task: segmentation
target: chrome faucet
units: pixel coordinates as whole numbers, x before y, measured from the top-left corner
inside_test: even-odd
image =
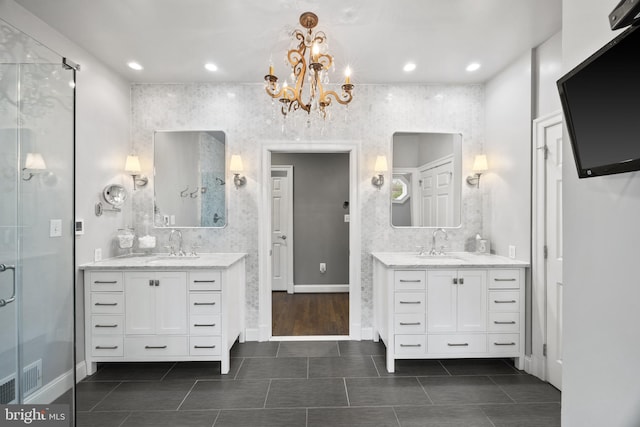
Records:
[[[430,253],[429,251],[429,255],[444,255],[444,251],[442,249],[444,249],[444,245],[443,247],[442,245],[441,250],[438,251],[436,248],[436,240],[438,232],[441,232],[444,236],[444,241],[448,240],[448,236],[446,230],[442,228],[438,228],[433,232],[432,239],[432,247]]]
[[[170,251],[170,255],[175,255],[182,256],[186,255],[183,249],[183,238],[182,234],[180,230],[172,229],[170,234],[169,243]],[[174,235],[178,235],[178,250],[177,255],[172,243]]]

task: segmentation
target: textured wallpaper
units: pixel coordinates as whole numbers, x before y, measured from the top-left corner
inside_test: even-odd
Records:
[[[143,170],[152,180],[153,134],[154,130],[222,130],[226,132],[227,156],[238,154],[242,155],[247,185],[238,190],[232,185],[232,176],[227,172],[227,211],[225,228],[182,229],[188,250],[192,244],[198,246],[200,252],[247,252],[246,328],[258,328],[258,219],[261,145],[266,142],[283,141],[317,142],[355,141],[360,144],[359,170],[361,242],[362,327],[370,327],[372,323],[372,263],[370,253],[377,251],[415,251],[417,245],[430,245],[432,229],[397,229],[390,226],[389,173],[384,187],[379,191],[370,184],[376,155],[386,154],[390,160],[393,132],[460,132],[463,136],[463,176],[468,175],[475,155],[482,151],[484,140],[484,89],[482,85],[372,85],[356,86],[352,103],[347,108],[337,105],[330,106],[331,116],[326,122],[300,111],[284,120],[277,106],[265,93],[262,84],[149,84],[132,86],[132,146],[140,156]],[[472,249],[468,246],[477,232],[482,233],[483,190],[468,187],[463,180],[462,199],[462,228],[449,230],[448,250],[459,251]],[[153,183],[133,194],[133,223],[140,228],[144,213],[151,214],[153,207]],[[170,230],[155,230],[159,248],[166,244]]]

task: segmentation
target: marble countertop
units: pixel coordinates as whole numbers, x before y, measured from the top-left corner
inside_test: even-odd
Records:
[[[414,252],[373,252],[372,256],[386,266],[393,268],[422,268],[426,267],[433,268],[472,267],[480,268],[483,267],[528,267],[529,263],[501,256],[488,254],[481,254],[466,252],[452,252],[445,255],[421,256]]]
[[[227,268],[246,257],[247,253],[203,253],[196,256],[170,256],[167,254],[137,254],[105,259],[101,261],[86,263],[79,266],[80,270],[105,270],[116,269],[120,270],[144,268],[157,270],[196,269]]]

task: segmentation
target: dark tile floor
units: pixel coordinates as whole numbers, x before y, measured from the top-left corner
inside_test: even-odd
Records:
[[[511,361],[504,359],[404,360],[396,361],[396,373],[390,374],[385,371],[384,345],[369,341],[333,341],[329,342],[277,342],[236,344],[232,350],[231,369],[229,375],[219,375],[219,362],[135,363],[101,364],[97,372],[77,385],[77,427],[195,426],[219,427],[296,426],[308,427],[347,426],[432,426],[445,427],[560,426],[560,392],[548,384],[515,369]]]

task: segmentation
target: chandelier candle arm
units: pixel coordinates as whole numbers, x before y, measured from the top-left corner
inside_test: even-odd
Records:
[[[309,114],[312,110],[318,110],[322,117],[327,118],[325,108],[331,105],[332,97],[340,104],[346,105],[354,98],[352,93],[354,86],[351,82],[351,69],[347,68],[341,95],[332,90],[325,91],[322,81],[323,77],[328,80],[324,72],[328,72],[333,65],[333,56],[323,51],[327,38],[325,32],[319,31],[313,34],[313,30],[318,22],[317,16],[309,11],[301,15],[299,21],[302,27],[306,28],[306,34],[297,28],[292,34],[293,39],[299,41],[297,47],[289,50],[286,57],[295,80],[295,88],[289,87],[285,81],[280,88],[277,82],[278,78],[274,73],[273,63],[269,65],[269,73],[264,77],[267,95],[282,102],[281,113],[286,116],[289,112],[301,109]],[[304,84],[308,73],[310,82],[309,87],[306,91],[307,102],[303,101],[305,94]],[[306,57],[307,49],[309,49],[308,64]]]

